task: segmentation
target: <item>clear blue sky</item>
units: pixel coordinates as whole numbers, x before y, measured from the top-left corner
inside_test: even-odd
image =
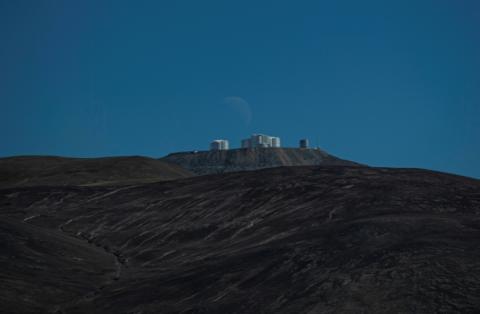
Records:
[[[75,156],[144,155],[155,157],[182,150],[207,149],[210,141],[217,138],[227,138],[237,147],[240,139],[256,132],[280,136],[284,146],[296,146],[299,138],[306,137],[332,154],[371,165],[399,167],[419,167],[456,173],[480,178],[480,0],[316,1],[197,1],[44,1],[0,0],[0,155],[39,154]]]

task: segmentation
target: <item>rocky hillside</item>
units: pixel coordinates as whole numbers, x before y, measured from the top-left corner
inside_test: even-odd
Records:
[[[84,158],[71,158],[47,156],[22,156],[16,157],[0,158],[0,187],[51,185],[116,185],[162,181],[187,177],[194,174],[174,164],[150,158],[134,156],[130,157]]]
[[[198,177],[133,186],[35,187],[0,189],[0,307],[3,313],[341,313],[479,313],[480,304],[480,180],[422,170],[331,166],[327,167],[287,167]]]
[[[175,153],[169,155],[161,159],[168,162],[176,164],[190,171],[200,175],[249,170],[253,170],[285,166],[301,166],[324,165],[344,165],[353,166],[359,164],[349,161],[343,160],[318,149],[280,148],[255,148],[253,149],[237,149],[218,151],[206,151]]]

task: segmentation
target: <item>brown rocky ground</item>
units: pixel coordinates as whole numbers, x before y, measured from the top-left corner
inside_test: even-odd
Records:
[[[197,177],[165,182],[122,186],[58,187],[29,187],[0,189],[0,307],[3,313],[335,313],[479,313],[480,304],[480,180],[422,170],[332,166],[328,167],[289,167]]]

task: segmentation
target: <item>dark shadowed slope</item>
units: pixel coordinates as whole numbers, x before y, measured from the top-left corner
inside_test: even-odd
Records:
[[[68,304],[70,300],[78,300],[79,296],[86,297],[93,294],[104,285],[108,285],[116,279],[117,269],[115,265],[115,257],[104,250],[74,237],[66,237],[64,233],[55,229],[40,228],[22,221],[14,220],[4,217],[0,218],[0,236],[1,240],[0,267],[0,313],[34,313],[55,312],[60,308],[56,304]]]
[[[151,182],[175,179],[191,176],[190,172],[174,164],[150,158],[134,156],[130,157],[84,158],[72,158],[45,156],[21,156],[17,157],[0,158],[0,188],[15,186],[60,185],[91,185],[130,184],[142,182]]]
[[[199,175],[262,169],[284,166],[297,166],[330,165],[359,166],[355,162],[344,160],[329,154],[322,150],[318,149],[278,148],[255,148],[253,149],[237,149],[218,151],[204,151],[173,153],[161,159],[178,165]]]
[[[10,239],[0,249],[3,264],[0,283],[0,308],[9,310],[11,290],[21,291],[15,305],[18,312],[27,312],[33,304],[44,305],[45,311],[54,308],[63,313],[451,313],[479,313],[480,302],[480,180],[421,170],[331,166],[327,167],[290,167],[199,177],[135,186],[113,187],[37,187],[0,190],[1,237]],[[93,249],[80,255],[75,251],[79,240]],[[115,260],[107,267],[97,248],[101,248]],[[63,248],[64,254],[45,249],[52,242]],[[112,267],[117,267],[118,280],[112,280]],[[73,256],[83,259],[83,265],[76,266]],[[83,282],[85,272],[89,273],[89,283]],[[65,240],[76,244],[64,248]],[[71,297],[68,302],[65,290]]]

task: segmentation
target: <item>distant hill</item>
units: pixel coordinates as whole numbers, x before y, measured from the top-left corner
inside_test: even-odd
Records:
[[[193,174],[177,165],[151,158],[134,156],[130,157],[84,158],[71,158],[48,156],[20,156],[14,157],[0,158],[0,188],[34,186],[43,185],[47,186],[70,185],[118,185],[153,182],[188,177]]]
[[[360,164],[350,161],[344,160],[329,154],[323,150],[317,149],[283,148],[255,148],[253,149],[237,149],[218,151],[207,151],[189,152],[173,153],[161,159],[161,160],[176,164],[198,175],[211,174],[269,168],[284,166],[315,166],[313,165],[359,166]]]

